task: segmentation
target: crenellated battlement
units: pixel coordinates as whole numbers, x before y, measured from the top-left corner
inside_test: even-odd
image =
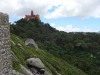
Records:
[[[9,23],[9,16],[7,14],[0,12],[0,25],[5,25]]]

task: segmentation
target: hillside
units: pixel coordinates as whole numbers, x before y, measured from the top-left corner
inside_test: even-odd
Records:
[[[18,37],[17,36],[12,34],[11,37],[11,48],[14,53],[18,59],[16,60],[17,59],[13,59],[13,68],[18,71],[20,72],[20,68],[19,64],[21,64],[25,66],[27,69],[26,60],[24,59],[28,58],[36,56],[36,57],[40,58],[45,65],[46,67],[52,75],[59,75],[56,73],[60,73],[62,75],[88,75],[77,68],[73,66],[72,66],[63,60],[60,59],[54,56],[46,51],[39,49],[37,52],[34,48],[30,48],[30,47],[25,45],[23,41]]]
[[[70,64],[73,65],[82,70],[86,73],[90,75],[99,75],[100,73],[100,34],[98,33],[92,33],[86,32],[88,33],[80,32],[72,32],[68,33],[56,30],[55,28],[51,27],[48,23],[44,23],[39,20],[34,20],[32,19],[28,21],[24,19],[21,19],[17,21],[16,22],[14,25],[11,25],[11,33],[12,33],[18,36],[24,40],[24,42],[26,38],[31,38],[35,40],[41,50],[46,51],[50,53],[51,54],[52,54],[57,57],[64,60]]]

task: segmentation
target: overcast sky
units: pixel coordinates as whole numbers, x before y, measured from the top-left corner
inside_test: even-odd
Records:
[[[99,24],[100,20],[100,0],[0,0],[0,12],[4,12],[9,14],[10,18],[10,20],[11,22],[16,20],[22,17],[24,17],[25,14],[30,14],[30,11],[33,10],[34,12],[35,13],[40,15],[42,21],[48,23],[46,22],[50,23],[51,26],[54,27],[59,30],[68,32],[73,31],[82,31],[86,32],[87,31],[92,32],[96,31],[94,32],[100,31],[100,22]]]

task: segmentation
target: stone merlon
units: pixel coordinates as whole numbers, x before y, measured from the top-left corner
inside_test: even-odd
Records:
[[[7,14],[0,12],[0,25],[5,25],[9,23],[9,16]]]

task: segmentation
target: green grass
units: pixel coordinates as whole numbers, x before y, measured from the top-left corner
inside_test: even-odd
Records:
[[[45,51],[40,49],[41,50],[36,51],[36,50],[25,45],[24,42],[15,35],[13,34],[11,34],[11,40],[15,43],[14,45],[11,41],[11,48],[13,52],[14,52],[18,59],[18,63],[17,60],[13,60],[13,68],[18,71],[20,70],[20,68],[19,64],[21,64],[25,66],[26,67],[27,67],[25,59],[28,58],[35,57],[33,56],[40,58],[45,65],[46,67],[49,71],[49,73],[50,71],[52,75],[57,75],[57,72],[61,74],[62,75],[88,75],[79,69],[69,64],[63,60],[60,59]],[[20,43],[21,47],[19,47],[18,43],[19,45]]]

